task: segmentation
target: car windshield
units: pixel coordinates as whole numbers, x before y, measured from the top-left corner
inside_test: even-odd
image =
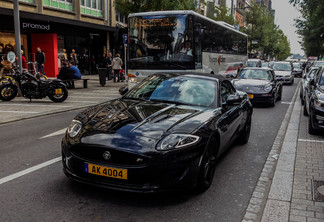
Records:
[[[272,69],[276,70],[277,71],[291,71],[291,67],[290,63],[275,63],[272,65]]]
[[[252,79],[267,80],[272,81],[273,78],[270,72],[271,71],[259,69],[243,69],[240,73],[238,77],[236,78],[241,79]]]
[[[322,89],[324,86],[324,74],[323,72],[320,78],[319,84],[321,87]]]
[[[263,64],[262,62],[262,67],[268,67],[269,65],[269,63],[265,62]]]
[[[317,67],[319,67],[324,66],[324,61],[317,61],[314,66]]]
[[[314,74],[316,73],[318,68],[314,68],[308,73],[307,78],[309,80],[314,78]]]
[[[167,102],[178,104],[201,106],[210,107],[217,103],[216,102],[217,82],[214,80],[190,76],[182,76],[170,75],[167,74],[163,75],[153,75],[147,78],[142,82],[136,86],[124,96],[124,98],[133,99],[156,101]]]
[[[250,67],[258,67],[259,61],[247,61],[247,66]]]
[[[293,67],[296,68],[300,68],[300,66],[301,68],[300,63],[293,63]]]

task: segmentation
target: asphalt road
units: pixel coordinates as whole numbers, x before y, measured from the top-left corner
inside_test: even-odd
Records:
[[[223,155],[217,166],[213,183],[209,190],[202,194],[185,193],[156,195],[146,195],[134,194],[112,191],[72,182],[63,174],[61,162],[55,158],[60,157],[60,142],[62,134],[41,138],[48,135],[66,128],[78,111],[73,111],[0,125],[0,221],[121,221],[125,222],[154,221],[241,221],[257,181],[297,86],[300,79],[296,79],[295,84],[291,86],[284,86],[282,102],[278,101],[274,108],[258,106],[254,108],[251,135],[249,143],[243,146],[236,145]],[[31,172],[32,167],[53,159],[53,163]]]

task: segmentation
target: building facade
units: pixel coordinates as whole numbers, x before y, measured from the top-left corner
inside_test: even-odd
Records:
[[[113,0],[19,0],[20,18],[21,46],[28,61],[35,61],[37,47],[40,47],[46,56],[45,69],[46,74],[50,77],[56,76],[63,60],[69,60],[73,50],[77,54],[78,66],[82,74],[96,74],[102,58],[103,54],[109,51],[116,52],[123,52],[122,47],[122,38],[120,37],[122,33],[122,27],[126,26],[126,20],[115,11]],[[0,51],[4,54],[11,50],[15,51],[14,21],[13,14],[13,1],[9,0],[0,0]]]

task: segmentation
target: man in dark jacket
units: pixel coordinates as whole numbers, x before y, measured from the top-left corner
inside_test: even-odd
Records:
[[[46,76],[45,72],[44,71],[45,56],[44,52],[42,52],[40,47],[37,47],[37,53],[36,57],[37,67],[37,72],[38,72]]]

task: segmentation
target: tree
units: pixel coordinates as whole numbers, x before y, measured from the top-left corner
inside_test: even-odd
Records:
[[[273,18],[269,11],[264,7],[256,3],[252,3],[251,8],[246,13],[246,27],[242,27],[241,30],[247,34],[249,39],[249,53],[254,53],[259,52],[265,57],[276,58],[282,60],[287,58],[290,54],[290,47],[289,42],[287,38],[279,27],[274,24]]]
[[[321,56],[324,50],[324,20],[321,18],[324,13],[324,6],[322,0],[305,0],[301,1],[297,0],[290,0],[290,4],[291,3],[298,8],[301,13],[302,17],[301,19],[295,19],[295,25],[297,29],[297,34],[299,34],[302,38],[301,44],[305,52],[308,56],[312,55],[313,56]]]
[[[150,11],[174,10],[194,10],[196,7],[196,1],[192,0],[116,0],[115,3],[116,10],[120,12],[125,15],[132,13]]]
[[[211,10],[212,13],[207,14],[208,17],[214,20],[219,21],[223,21],[229,24],[234,25],[235,23],[234,17],[230,14],[230,12],[226,6],[227,5],[223,4],[219,6],[214,6]]]

